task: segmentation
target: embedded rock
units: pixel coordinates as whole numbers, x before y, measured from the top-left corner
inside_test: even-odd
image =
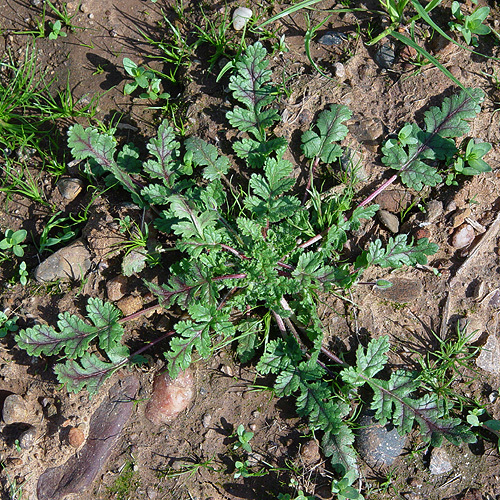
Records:
[[[374,411],[366,411],[361,417],[359,421],[360,430],[356,439],[356,447],[360,455],[366,463],[372,467],[390,466],[402,452],[406,440],[406,436],[400,436],[396,428],[391,424],[382,425],[373,419]]]
[[[175,380],[171,379],[168,373],[162,373],[156,376],[153,385],[153,390],[151,398],[146,406],[145,415],[153,424],[158,425],[168,423],[175,419],[179,413],[186,409],[194,396],[194,381],[192,371],[188,368],[187,370],[180,372]]]
[[[378,49],[374,56],[374,60],[378,66],[384,69],[390,69],[394,65],[395,59],[395,54],[393,48],[389,44],[385,44],[379,49]]]
[[[28,406],[25,400],[19,395],[15,394],[11,394],[5,398],[2,413],[4,423],[8,425],[16,423],[30,423],[31,417]]]
[[[89,252],[80,238],[70,245],[57,251],[42,262],[35,270],[35,279],[40,282],[49,282],[59,279],[80,280],[90,268],[91,264]]]
[[[431,455],[429,469],[430,473],[434,475],[438,475],[446,473],[453,469],[451,462],[445,449],[441,448],[433,448]]]
[[[496,375],[500,374],[500,343],[495,333],[489,335],[486,342],[479,355],[476,359],[476,365],[480,368],[488,372]]]
[[[468,224],[463,224],[458,227],[453,236],[451,241],[451,245],[455,248],[459,249],[467,247],[471,244],[475,237],[475,232],[473,227]]]
[[[378,217],[382,225],[392,233],[399,233],[399,220],[397,216],[385,210],[378,210]]]
[[[139,380],[134,376],[129,376],[119,381],[110,389],[107,397],[92,416],[89,425],[89,434],[86,444],[64,464],[58,467],[48,469],[40,476],[37,486],[37,492],[38,500],[59,500],[73,493],[80,493],[89,487],[111,454],[114,447],[120,438],[123,429],[133,411],[135,403],[134,399],[139,388]]]

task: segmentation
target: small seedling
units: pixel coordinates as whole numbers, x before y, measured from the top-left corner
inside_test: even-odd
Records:
[[[152,100],[156,100],[160,98],[167,99],[170,97],[168,93],[161,93],[160,87],[161,81],[152,70],[139,66],[129,58],[124,58],[123,63],[125,71],[135,80],[131,83],[127,83],[124,87],[124,94],[127,95],[131,94],[138,88],[144,89],[147,91],[140,94],[139,98],[147,98]]]
[[[491,167],[482,158],[491,150],[492,146],[490,143],[478,142],[471,138],[468,141],[464,152],[459,153],[452,165],[452,169],[448,174],[445,181],[447,185],[458,185],[456,178],[457,175],[476,175],[485,172],[491,171]]]
[[[63,31],[62,30],[62,24],[60,20],[56,20],[55,22],[51,23],[49,23],[50,30],[51,30],[48,36],[48,38],[52,40],[56,40],[59,37],[65,37],[68,35]]]
[[[56,212],[58,213],[53,214],[43,229],[38,246],[38,254],[42,254],[51,247],[61,244],[75,238],[76,232],[71,227],[75,224],[70,217],[60,217],[61,211]],[[48,236],[52,231],[58,229],[59,230],[55,236]]]
[[[12,251],[16,257],[24,257],[24,248],[27,247],[23,243],[26,238],[27,234],[26,230],[22,229],[15,231],[11,229],[7,229],[5,233],[5,238],[2,240],[0,240],[0,250],[7,251]],[[0,252],[2,260],[6,260],[10,257],[4,252]]]
[[[11,333],[17,332],[19,328],[17,322],[19,318],[17,316],[9,317],[5,312],[1,311],[0,314],[0,338],[4,337]]]
[[[26,268],[26,262],[22,261],[18,269],[19,280],[21,284],[21,285],[25,286],[27,284],[29,276],[28,272]]]
[[[461,32],[467,44],[469,45],[478,46],[478,38],[472,35],[488,35],[491,31],[490,27],[483,24],[483,23],[488,16],[491,8],[485,6],[476,8],[471,14],[467,16],[462,13],[459,1],[453,1],[451,8],[452,14],[456,20],[449,23],[450,29]]]
[[[352,469],[346,473],[342,479],[338,480],[333,480],[331,488],[332,493],[337,494],[336,498],[339,500],[364,500],[363,496],[358,490],[351,486],[351,485],[357,477],[354,471]]]
[[[241,448],[248,453],[252,453],[252,449],[250,444],[250,440],[254,437],[254,432],[249,431],[245,431],[243,424],[240,424],[237,429],[238,442],[234,444],[233,449],[237,449]]]

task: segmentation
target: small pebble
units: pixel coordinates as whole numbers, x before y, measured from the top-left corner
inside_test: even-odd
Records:
[[[345,67],[342,63],[338,62],[334,64],[334,73],[337,78],[342,81],[346,78],[346,71]]]
[[[8,425],[16,423],[29,423],[30,419],[28,407],[24,399],[19,395],[15,394],[11,394],[5,398],[2,414],[4,423]]]
[[[468,224],[463,224],[457,228],[452,237],[451,244],[454,248],[460,249],[469,246],[475,238],[475,232],[472,226]]]
[[[374,202],[379,205],[379,208],[393,213],[397,213],[404,209],[408,207],[411,201],[411,195],[405,190],[399,190],[395,189],[393,190],[385,190],[378,195],[375,199]]]
[[[480,368],[488,372],[496,375],[500,374],[500,344],[498,339],[495,333],[489,335],[487,341],[476,360],[476,365]]]
[[[493,391],[489,394],[488,398],[490,403],[494,403],[498,398],[499,393],[497,392],[499,391]]]
[[[431,454],[429,470],[431,474],[435,475],[439,475],[451,471],[453,467],[447,453],[445,449],[441,448],[434,448]]]
[[[115,302],[123,298],[127,290],[127,281],[128,281],[126,277],[122,275],[118,275],[106,283],[107,296],[110,301]]]
[[[57,183],[57,187],[62,197],[69,201],[71,201],[75,199],[81,191],[83,187],[83,183],[80,179],[74,178],[66,178],[60,179]]]
[[[151,500],[155,500],[158,496],[158,491],[154,488],[150,486],[148,486],[146,491],[148,499]]]
[[[202,420],[202,424],[204,428],[208,428],[210,425],[212,419],[212,415],[209,413],[205,413]]]
[[[432,200],[427,203],[426,208],[426,221],[429,222],[434,222],[443,212],[443,204],[441,201],[437,200]]]
[[[384,69],[390,69],[394,65],[395,59],[395,54],[393,48],[389,44],[385,44],[378,49],[374,56],[374,60],[378,66]]]
[[[23,450],[27,450],[31,448],[32,448],[35,443],[37,435],[37,431],[35,427],[31,426],[21,434],[19,440],[19,445]]]
[[[318,43],[328,46],[340,45],[346,40],[346,36],[344,34],[334,31],[330,31],[318,38]]]
[[[348,173],[355,177],[359,181],[364,182],[368,180],[368,176],[363,166],[361,156],[357,152],[352,149],[348,147],[343,147],[343,153],[340,159],[340,164],[343,170]]]
[[[222,373],[226,374],[227,376],[231,377],[235,374],[234,373],[232,369],[229,365],[223,365],[221,368]]]
[[[249,429],[253,432],[255,432],[257,429],[257,425],[254,423],[253,423],[249,425]]]
[[[78,427],[74,427],[69,430],[68,437],[68,441],[71,446],[76,449],[80,447],[83,443],[85,441],[85,437],[83,431]]]
[[[251,9],[244,7],[238,7],[233,14],[233,28],[238,31],[242,30],[246,25],[253,14]]]
[[[399,220],[397,216],[385,210],[378,210],[378,217],[382,225],[392,233],[398,233],[399,229]]]

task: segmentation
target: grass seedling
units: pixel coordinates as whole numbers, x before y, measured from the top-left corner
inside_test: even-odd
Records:
[[[20,163],[14,163],[8,158],[7,158],[3,167],[0,167],[5,176],[1,181],[0,192],[5,192],[8,197],[15,193],[22,196],[44,205],[49,205],[39,186],[39,180],[33,176],[29,168]]]
[[[51,247],[56,246],[69,241],[76,237],[76,232],[71,228],[74,224],[69,216],[67,217],[60,217],[61,211],[56,212],[58,213],[53,214],[45,225],[41,234],[37,248],[39,256],[41,255]],[[58,230],[56,235],[49,236],[54,230]]]
[[[69,14],[67,8],[67,4],[63,2],[61,7],[63,8],[59,9],[49,0],[45,0],[45,2],[57,17],[59,22],[60,29],[63,25],[72,31],[79,29],[86,29],[82,27],[74,26],[72,23],[73,18],[77,15],[80,5],[80,3],[76,9],[76,13],[72,15]],[[62,35],[62,33],[58,36],[62,36],[66,36],[66,32]],[[45,3],[44,8],[45,10]]]

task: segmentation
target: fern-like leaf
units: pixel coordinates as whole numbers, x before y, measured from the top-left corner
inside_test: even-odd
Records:
[[[233,97],[243,104],[246,109],[236,106],[233,111],[229,111],[226,116],[230,123],[239,130],[251,133],[258,142],[264,142],[266,138],[265,130],[270,127],[274,122],[279,120],[279,115],[275,109],[265,109],[274,99],[272,86],[268,85],[271,75],[271,71],[267,69],[268,63],[266,59],[267,52],[259,41],[247,48],[246,52],[236,64],[237,73],[231,76],[229,87],[233,92]]]
[[[332,163],[338,158],[342,156],[342,150],[336,142],[344,139],[349,129],[341,122],[348,120],[352,116],[352,112],[344,105],[331,105],[330,110],[326,110],[320,113],[316,125],[319,131],[319,134],[311,130],[304,132],[302,136],[302,149],[306,157],[311,158],[319,157],[323,162],[328,164]]]
[[[192,160],[195,165],[200,166],[205,166],[203,173],[204,178],[209,181],[213,181],[226,175],[230,167],[229,159],[224,156],[220,156],[215,146],[211,145],[199,138],[195,137],[191,137],[184,142],[187,151],[192,153]]]

